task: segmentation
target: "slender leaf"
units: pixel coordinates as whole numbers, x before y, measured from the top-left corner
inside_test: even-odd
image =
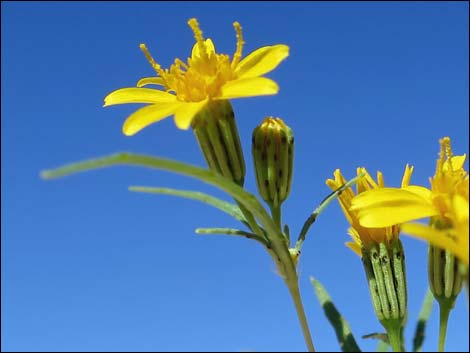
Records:
[[[368,338],[376,339],[378,340],[378,344],[376,350],[376,351],[380,352],[384,352],[389,351],[390,347],[390,345],[387,333],[370,333],[372,334],[367,334],[362,336],[363,339],[370,339]]]
[[[40,176],[45,179],[51,179],[100,168],[122,165],[132,165],[169,171],[180,174],[193,177],[204,182],[215,186],[229,194],[256,217],[262,223],[270,242],[270,254],[276,262],[281,265],[280,271],[287,277],[297,278],[295,266],[291,258],[283,236],[274,223],[270,216],[256,197],[235,183],[212,171],[172,160],[144,155],[128,153],[119,153],[94,159],[65,165],[56,169],[43,171]]]
[[[342,351],[345,352],[361,352],[361,351],[351,331],[349,324],[341,315],[333,303],[331,298],[326,290],[320,282],[312,277],[310,277],[311,282],[315,290],[318,299],[330,323],[334,329]]]
[[[261,242],[264,246],[267,246],[266,239],[262,238],[255,234],[248,232],[236,229],[228,228],[197,228],[195,232],[198,234],[206,235],[207,234],[220,234],[237,236],[241,236]]]
[[[434,300],[432,293],[428,287],[428,289],[424,298],[418,319],[413,340],[413,352],[417,352],[421,351],[424,342],[426,325],[431,313]]]
[[[238,206],[229,202],[225,201],[204,193],[195,191],[185,190],[180,190],[169,188],[152,187],[138,186],[130,186],[129,189],[130,191],[139,192],[159,194],[178,196],[186,198],[203,202],[216,208],[230,215],[236,219],[242,222],[246,223],[246,221]]]
[[[314,222],[315,222],[317,218],[326,207],[346,189],[357,182],[365,173],[361,173],[353,178],[343,185],[336,190],[332,192],[321,201],[319,206],[315,209],[305,222],[301,230],[295,246],[299,251],[305,239],[309,229]]]

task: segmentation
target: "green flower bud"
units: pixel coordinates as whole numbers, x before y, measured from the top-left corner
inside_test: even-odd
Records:
[[[272,206],[279,206],[288,196],[290,192],[293,170],[294,139],[292,130],[279,118],[267,117],[259,126],[254,129],[252,137],[252,151],[257,182],[259,192],[261,196],[266,202]]]
[[[449,251],[430,245],[428,252],[428,278],[431,291],[440,305],[445,305],[451,309],[454,305],[456,299],[462,288],[463,277],[460,271],[460,261]],[[440,217],[432,217],[429,224],[436,229],[444,230],[452,227],[448,220]]]
[[[245,172],[245,162],[233,110],[231,104],[228,100],[216,100],[208,103],[203,110],[200,111],[193,120],[192,127],[201,150],[210,169],[233,181],[243,187]]]
[[[407,309],[407,293],[405,269],[404,252],[401,242],[398,238],[390,243],[384,243],[372,244],[362,248],[362,259],[376,316],[382,324],[388,331],[390,327],[395,328],[401,328],[405,324]]]
[[[454,305],[456,299],[462,288],[463,278],[459,270],[459,265],[460,261],[449,251],[430,245],[428,253],[428,277],[431,291],[436,299],[441,304],[447,304],[451,309]]]

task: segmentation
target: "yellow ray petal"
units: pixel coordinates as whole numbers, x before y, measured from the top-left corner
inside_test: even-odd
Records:
[[[263,47],[256,50],[240,61],[235,70],[235,74],[240,78],[258,77],[275,69],[289,54],[289,47],[286,45],[281,44],[277,45]]]
[[[430,190],[417,186],[412,187],[407,187],[409,190],[397,188],[382,188],[367,190],[357,195],[353,200],[351,210],[366,209],[364,208],[374,207],[382,205],[396,205],[402,203],[407,204],[411,203],[416,204],[430,204],[431,202],[430,198],[423,197],[419,192],[423,194],[430,195],[428,192]]]
[[[383,188],[364,192],[353,198],[350,209],[357,212],[357,216],[361,225],[365,227],[371,227],[375,228],[391,226],[397,224],[438,214],[438,210],[436,210],[430,200],[422,197],[412,192],[403,189]]]
[[[144,107],[138,110],[129,116],[125,122],[122,129],[124,134],[128,136],[133,135],[142,129],[153,123],[157,122],[175,113],[182,103],[178,102],[171,103],[163,103],[156,105],[152,105]]]
[[[449,250],[452,252],[468,266],[469,262],[469,256],[468,239],[457,239],[455,240],[448,236],[445,231],[437,230],[428,226],[423,224],[411,223],[407,223],[402,225],[401,229],[402,233],[416,237],[420,239],[429,241],[433,245],[445,249]]]
[[[389,206],[379,206],[358,211],[357,214],[358,219],[361,226],[369,228],[377,228],[386,227],[405,222],[432,216],[439,214],[438,210],[434,209],[431,205],[421,204],[399,204],[401,205]]]
[[[415,185],[411,185],[403,187],[403,190],[409,191],[421,197],[426,200],[431,200],[432,196],[432,191],[424,187],[419,186]]]
[[[123,88],[112,92],[105,97],[104,103],[104,107],[112,105],[120,104],[135,103],[153,103],[172,102],[176,102],[176,96],[163,91],[153,89],[143,88]]]
[[[360,257],[362,257],[362,252],[361,248],[357,243],[353,242],[347,242],[344,244]]]
[[[165,80],[161,77],[147,77],[139,80],[136,85],[138,87],[142,87],[148,85],[156,85],[165,86]]]
[[[186,130],[190,127],[192,121],[195,116],[204,106],[208,102],[205,99],[204,101],[192,103],[185,103],[180,106],[176,111],[174,120],[176,125],[179,129]]]
[[[262,77],[253,77],[255,78],[237,79],[239,80],[230,81],[223,86],[221,92],[221,96],[217,99],[229,99],[246,97],[268,95],[272,95],[277,93],[279,89],[278,85],[272,80]]]
[[[468,229],[469,215],[469,201],[462,196],[460,195],[455,195],[452,200],[452,204],[456,219],[459,223],[462,222],[467,222],[467,227]]]

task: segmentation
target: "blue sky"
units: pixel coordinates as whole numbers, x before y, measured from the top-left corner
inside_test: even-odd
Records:
[[[194,42],[187,23],[188,18],[197,17],[206,36],[213,38],[218,51],[232,54],[236,45],[232,21],[243,25],[247,53],[261,46],[282,43],[290,45],[290,56],[269,76],[282,87],[277,96],[232,100],[247,161],[246,189],[256,192],[249,144],[252,130],[267,115],[281,116],[293,129],[296,141],[296,156],[292,194],[284,205],[284,220],[297,235],[306,217],[329,191],[324,182],[339,167],[349,179],[357,166],[383,171],[387,185],[398,186],[406,163],[415,165],[414,184],[426,185],[434,170],[439,138],[450,135],[455,154],[468,153],[468,4],[464,2],[310,2],[2,2],[1,130],[2,162],[2,253],[2,351],[299,351],[306,350],[290,297],[271,260],[260,245],[246,239],[194,235],[195,227],[239,227],[234,220],[214,209],[190,200],[128,192],[128,185],[160,186],[198,190],[225,197],[221,192],[198,181],[160,171],[121,167],[96,171],[48,182],[39,179],[40,170],[121,150],[151,154],[204,166],[204,161],[191,131],[177,130],[171,117],[129,138],[120,133],[123,121],[137,106],[125,105],[102,109],[104,95],[117,88],[134,86],[138,79],[154,73],[137,46],[144,41],[160,65],[169,66],[175,57],[186,59]],[[373,312],[360,259],[342,244],[348,240],[346,221],[335,201],[311,229],[304,247],[300,264],[301,289],[316,348],[321,351],[339,350],[334,333],[322,312],[308,279],[312,274],[325,285],[365,351],[375,350],[376,341],[360,339],[360,335],[383,331]],[[406,341],[408,349],[427,284],[426,243],[402,236],[407,258],[409,307]],[[461,294],[450,319],[447,350],[468,351],[468,300]],[[436,350],[438,312],[434,306],[424,350]]]

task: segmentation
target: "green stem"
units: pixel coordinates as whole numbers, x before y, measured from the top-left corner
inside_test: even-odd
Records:
[[[301,298],[298,283],[298,278],[296,275],[295,278],[290,277],[285,280],[286,284],[288,287],[296,309],[297,314],[302,330],[303,336],[309,352],[315,352],[313,343],[308,324],[304,309]]]
[[[446,336],[448,320],[452,306],[444,300],[440,300],[439,302],[440,312],[439,329],[439,333],[438,352],[443,352],[444,350]]]
[[[389,342],[394,352],[402,352],[403,350],[401,341],[402,341],[401,327],[399,325],[393,324],[391,325],[384,325],[387,331]]]
[[[280,205],[270,205],[271,212],[274,222],[280,231],[282,232],[281,219],[281,209]]]

